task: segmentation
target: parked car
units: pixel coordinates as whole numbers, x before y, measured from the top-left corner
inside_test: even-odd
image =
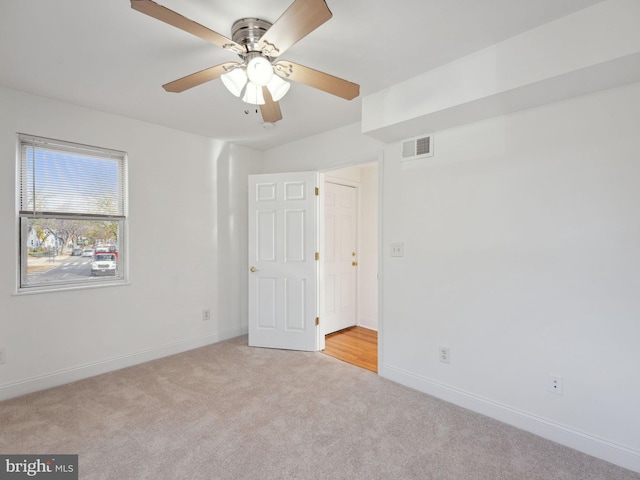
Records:
[[[82,256],[83,252],[84,251],[80,248],[74,248],[72,251],[71,255],[74,256]]]
[[[117,256],[113,253],[96,253],[93,259],[91,266],[91,276],[104,275],[116,275],[117,271]]]
[[[96,250],[88,248],[86,249],[84,249],[82,253],[82,257],[93,257]]]

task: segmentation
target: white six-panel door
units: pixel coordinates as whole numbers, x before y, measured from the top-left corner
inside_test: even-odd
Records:
[[[316,253],[317,249],[317,197],[315,192],[317,181],[317,172],[249,175],[249,278],[248,334],[250,346],[314,351],[322,347],[316,323],[318,286]]]
[[[354,187],[325,182],[323,195],[324,239],[321,258],[323,269],[321,295],[322,306],[321,313],[324,335],[349,327],[356,325],[357,255],[356,251],[357,239],[357,193]]]

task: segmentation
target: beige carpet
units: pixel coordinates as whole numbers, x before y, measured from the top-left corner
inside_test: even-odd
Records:
[[[639,475],[393,383],[374,374],[322,354],[247,348],[245,336],[185,353],[0,403],[0,453],[79,454],[80,479],[448,479],[623,480],[640,479]]]

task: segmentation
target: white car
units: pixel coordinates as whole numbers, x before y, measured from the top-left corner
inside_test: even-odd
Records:
[[[84,249],[81,256],[84,257],[93,257],[95,252],[95,250],[93,249]]]
[[[91,276],[104,275],[116,275],[117,271],[117,258],[116,254],[112,253],[96,253],[92,262],[91,267]]]

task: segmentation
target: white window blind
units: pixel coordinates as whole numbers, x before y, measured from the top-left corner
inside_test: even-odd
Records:
[[[21,215],[54,215],[69,216],[78,215],[114,218],[124,218],[126,214],[126,169],[124,152],[82,145],[21,134],[19,138],[20,144],[20,204],[19,208]]]

